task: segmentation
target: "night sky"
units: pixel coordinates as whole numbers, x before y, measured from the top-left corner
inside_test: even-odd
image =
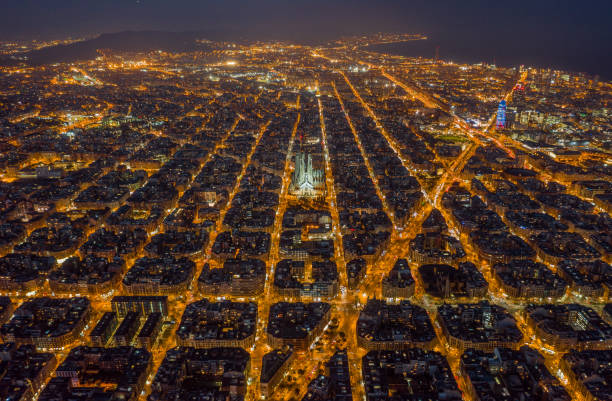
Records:
[[[365,33],[378,31],[426,33],[435,37],[450,37],[459,45],[468,45],[491,55],[490,47],[497,47],[494,55],[500,58],[503,52],[537,54],[539,49],[568,58],[589,60],[586,69],[612,70],[612,1],[606,0],[567,1],[563,0],[527,0],[503,1],[461,0],[250,0],[3,0],[0,16],[0,35],[6,39],[35,37],[43,38],[133,30],[208,30],[237,33],[250,38],[265,39],[324,39],[342,34]]]

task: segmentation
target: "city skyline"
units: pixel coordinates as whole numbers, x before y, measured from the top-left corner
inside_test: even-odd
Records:
[[[470,63],[485,62],[507,67],[522,65],[590,73],[611,80],[612,58],[608,49],[612,39],[612,30],[606,18],[612,11],[612,4],[602,0],[594,0],[579,6],[568,0],[489,2],[478,0],[460,2],[449,0],[426,1],[418,0],[403,1],[389,0],[380,2],[336,0],[291,1],[265,0],[253,2],[240,1],[186,0],[171,2],[161,0],[86,2],[29,0],[6,4],[0,19],[0,36],[5,40],[35,40],[42,41],[91,38],[103,34],[128,31],[197,32],[211,40],[289,41],[305,44],[322,43],[338,37],[381,32],[403,32],[427,35],[430,40],[422,45],[385,48],[384,51],[406,56],[432,57],[439,52],[441,59]]]

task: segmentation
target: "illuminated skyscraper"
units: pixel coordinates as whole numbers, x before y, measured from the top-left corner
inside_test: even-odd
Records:
[[[502,129],[506,127],[506,110],[507,106],[505,100],[502,100],[499,105],[498,109],[496,122],[496,126],[498,129]]]

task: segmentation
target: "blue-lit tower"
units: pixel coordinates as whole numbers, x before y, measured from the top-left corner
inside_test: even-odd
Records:
[[[502,100],[499,105],[498,108],[496,123],[496,128],[501,129],[505,128],[506,124],[506,111],[507,105],[505,100]]]

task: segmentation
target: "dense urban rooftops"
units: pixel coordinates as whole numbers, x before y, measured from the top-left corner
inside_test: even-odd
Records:
[[[244,395],[246,388],[246,378],[250,364],[250,355],[242,348],[219,348],[199,349],[188,347],[178,347],[169,350],[155,376],[152,386],[152,393],[148,396],[149,401],[200,399],[240,399],[238,395]]]
[[[44,297],[40,298],[33,298],[21,304],[15,311],[10,321],[0,327],[0,334],[5,342],[32,343],[41,347],[58,348],[70,342],[72,336],[77,336],[86,324],[90,313],[90,301],[85,297],[65,298],[55,298]]]
[[[453,401],[461,400],[462,398],[452,371],[446,359],[440,353],[432,351],[426,351],[420,348],[409,348],[404,350],[386,351],[371,351],[362,358],[362,371],[367,399],[371,401],[388,398],[391,391],[399,398],[409,398],[416,397],[424,399],[437,399]]]
[[[551,304],[543,305],[530,305],[526,307],[524,312],[529,323],[537,333],[541,335],[546,343],[557,349],[607,349],[612,343],[612,327],[607,323],[591,308],[577,304],[556,305]]]
[[[444,264],[429,264],[421,265],[418,269],[426,293],[432,296],[440,298],[460,298],[464,297],[473,298],[482,297],[487,293],[488,285],[482,274],[473,263],[467,262],[459,263],[457,268]]]
[[[144,387],[144,382],[151,363],[151,355],[146,349],[129,347],[105,348],[79,346],[71,350],[67,357],[56,369],[55,376],[46,386],[39,398],[46,401],[76,399],[129,399],[137,395]]]
[[[356,327],[358,339],[362,342],[362,346],[367,349],[390,349],[407,348],[420,345],[427,345],[436,338],[430,318],[425,309],[408,301],[402,301],[396,305],[377,300],[369,300],[359,316]]]
[[[185,309],[176,333],[177,337],[183,345],[194,346],[198,348],[209,348],[213,346],[222,346],[237,345],[242,343],[253,344],[257,315],[257,305],[253,303],[243,303],[227,301],[213,302],[204,299],[190,304]]]
[[[502,307],[483,301],[477,304],[442,305],[438,307],[437,317],[448,342],[455,348],[466,349],[471,347],[481,349],[492,349],[499,346],[514,346],[521,340],[523,336],[511,314]]]
[[[550,373],[545,364],[544,357],[535,350],[523,345],[518,351],[507,348],[497,348],[491,352],[469,349],[462,355],[460,364],[462,373],[466,375],[468,383],[468,391],[471,396],[480,399],[513,400],[524,399],[528,400],[543,399],[552,399],[562,401],[571,401],[571,397],[561,385],[557,378]]]

